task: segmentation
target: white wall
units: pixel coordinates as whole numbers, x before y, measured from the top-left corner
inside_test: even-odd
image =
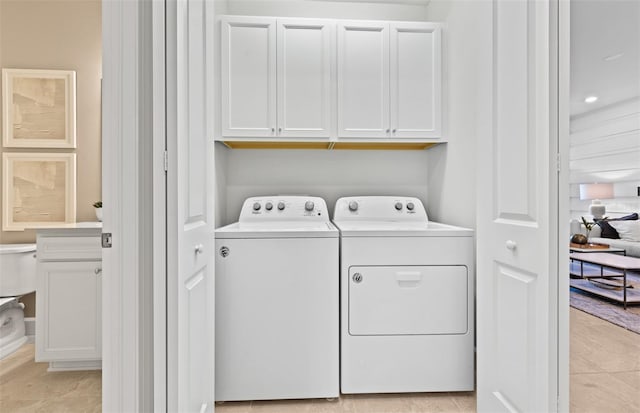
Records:
[[[433,220],[475,228],[476,202],[475,172],[476,166],[476,95],[477,81],[475,69],[477,53],[482,53],[474,43],[476,39],[477,11],[482,2],[474,1],[455,1],[433,0],[427,8],[429,21],[439,21],[447,24],[443,32],[443,71],[444,75],[443,98],[444,134],[448,141],[447,145],[439,145],[428,151],[428,166],[429,210]]]
[[[571,118],[570,152],[570,199],[571,218],[590,217],[588,208],[591,201],[579,199],[579,183],[610,182],[614,183],[614,199],[601,201],[607,206],[607,216],[618,216],[633,212],[640,212],[640,198],[637,193],[640,182],[640,98],[634,99]]]
[[[282,194],[291,195],[306,194],[323,197],[328,205],[331,215],[336,200],[341,196],[360,195],[400,195],[417,196],[427,205],[430,196],[427,190],[427,151],[301,150],[223,150],[217,152],[227,157],[225,202],[226,214],[223,224],[237,221],[242,202],[248,197],[252,196]]]

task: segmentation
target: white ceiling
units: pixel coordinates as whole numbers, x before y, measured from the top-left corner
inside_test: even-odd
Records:
[[[581,114],[636,97],[640,95],[640,0],[571,0],[571,90],[571,116]],[[584,99],[591,94],[599,97],[598,101],[590,104],[585,103]],[[621,53],[622,57],[606,62],[605,57],[617,55]]]

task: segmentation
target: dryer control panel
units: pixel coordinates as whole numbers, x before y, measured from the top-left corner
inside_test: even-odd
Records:
[[[251,197],[245,200],[239,218],[239,222],[244,223],[250,222],[293,221],[301,220],[306,221],[329,221],[327,206],[325,202],[321,197],[305,196],[277,196]]]
[[[427,213],[420,199],[413,197],[391,196],[363,196],[359,197],[344,197],[337,200],[333,219],[337,221],[344,220],[388,221],[417,221],[421,222],[428,221]]]

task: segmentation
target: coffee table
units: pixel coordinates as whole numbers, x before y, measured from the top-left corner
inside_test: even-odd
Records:
[[[569,255],[570,260],[580,262],[580,273],[572,272],[572,275],[581,277],[581,280],[570,280],[570,285],[575,288],[590,292],[623,303],[624,309],[626,309],[628,303],[640,303],[640,293],[627,284],[627,272],[630,271],[640,270],[640,258],[631,257],[605,252],[588,252],[584,253],[576,252]],[[596,265],[600,267],[600,271],[592,272],[585,272],[583,263],[588,263]],[[622,288],[622,298],[617,291],[611,288]],[[587,280],[592,280],[602,285],[600,288]],[[611,280],[622,278],[622,284]]]
[[[612,247],[608,245],[598,244],[578,244],[570,243],[570,252],[589,253],[600,253],[604,252],[611,253],[615,253],[619,254],[626,255],[626,249],[620,248]]]

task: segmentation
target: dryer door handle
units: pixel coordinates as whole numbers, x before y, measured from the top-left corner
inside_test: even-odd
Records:
[[[396,273],[396,279],[400,287],[409,288],[418,286],[422,280],[422,273],[417,271],[401,271]]]

